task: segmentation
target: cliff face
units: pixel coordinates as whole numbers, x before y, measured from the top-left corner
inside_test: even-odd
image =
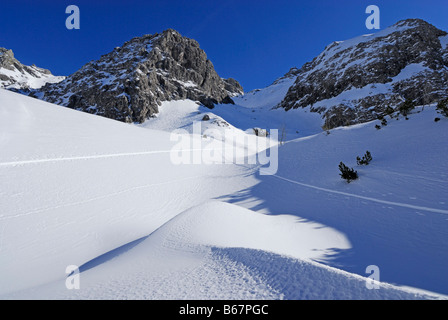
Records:
[[[212,63],[196,41],[182,36],[175,30],[169,29],[160,34],[150,35],[135,38],[116,48],[110,53],[103,56],[97,61],[91,61],[61,83],[46,85],[36,96],[50,102],[125,122],[136,122],[141,123],[158,112],[158,106],[164,101],[187,99],[197,101],[210,108],[217,103],[233,103],[231,97],[243,93],[243,89],[235,79],[222,79],[216,72]]]
[[[325,127],[330,128],[373,120],[383,113],[387,106],[394,107],[409,98],[419,105],[432,103],[448,95],[448,34],[421,20],[409,18],[373,35],[367,35],[344,41],[331,43],[317,58],[301,67],[297,79],[283,100],[278,106],[287,109],[309,107],[311,111],[321,113],[325,121]]]

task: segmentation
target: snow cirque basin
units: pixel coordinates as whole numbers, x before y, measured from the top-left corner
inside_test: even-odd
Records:
[[[140,127],[82,113],[0,89],[0,299],[445,299],[448,292],[448,279],[444,272],[448,266],[448,169],[445,160],[447,152],[448,119],[434,123],[434,106],[410,116],[410,120],[390,120],[387,127],[376,130],[373,123],[333,130],[328,135],[317,130],[320,119],[301,111],[287,118],[279,111],[240,105],[205,110],[188,100],[167,104],[172,117],[162,111],[159,116]],[[202,128],[226,130],[247,138],[248,145],[232,145],[253,152],[252,144],[263,138],[255,137],[249,129],[269,118],[279,126],[295,117],[295,123],[303,129],[296,135],[288,125],[288,142],[282,146],[271,145],[278,153],[278,170],[275,175],[259,175],[259,165],[242,163],[204,164],[174,164],[171,157],[175,143],[170,130],[182,128],[198,145],[216,149],[216,154],[223,156],[219,145],[230,143],[218,135],[195,134],[191,127],[192,121],[200,121],[206,112],[211,118]],[[359,171],[360,179],[349,184],[340,179],[337,167],[340,160]],[[79,266],[80,290],[68,290],[66,268],[71,265]],[[379,289],[368,290],[366,267],[377,265],[381,273]],[[369,149],[375,159],[368,167],[358,167],[355,160]],[[203,153],[192,144],[188,154]]]

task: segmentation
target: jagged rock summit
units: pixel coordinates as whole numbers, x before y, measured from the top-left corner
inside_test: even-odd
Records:
[[[66,77],[55,76],[48,70],[40,68],[34,65],[28,66],[24,65],[15,58],[13,51],[4,48],[0,48],[0,88],[21,90],[32,89],[39,89],[47,83],[61,82]]]
[[[324,129],[370,121],[382,114],[388,106],[394,107],[408,99],[419,105],[428,104],[448,96],[448,33],[420,19],[409,19],[398,22],[394,25],[375,34],[361,36],[350,40],[334,42],[325,48],[323,52],[312,61],[306,64],[299,70],[296,81],[278,107],[288,110],[295,108],[310,108],[311,111],[321,113],[325,121]]]
[[[49,102],[121,121],[141,123],[159,112],[158,108],[163,101],[187,99],[197,101],[210,108],[219,103],[233,103],[231,97],[243,93],[243,89],[235,79],[222,79],[216,72],[212,63],[196,41],[182,36],[175,30],[169,29],[160,34],[148,35],[134,38],[95,61],[89,62],[76,72],[60,83],[47,85],[34,95]]]

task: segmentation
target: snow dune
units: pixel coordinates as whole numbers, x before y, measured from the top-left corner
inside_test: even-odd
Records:
[[[80,265],[102,254],[149,234],[173,217],[192,206],[201,204],[211,198],[234,192],[241,187],[253,185],[254,180],[237,178],[247,174],[245,168],[222,166],[222,170],[200,165],[178,166],[170,162],[170,151],[174,143],[170,141],[170,133],[148,130],[71,110],[6,91],[0,90],[0,219],[0,295],[48,282],[64,276],[67,265]],[[234,183],[226,183],[230,176],[235,178]]]
[[[81,289],[70,291],[64,288],[64,280],[29,290],[19,297],[33,299],[43,295],[48,298],[81,299],[253,299],[421,299],[432,297],[416,290],[398,288],[383,283],[379,290],[369,290],[366,286],[366,279],[313,262],[307,258],[319,256],[319,247],[325,248],[330,244],[347,245],[346,240],[337,233],[312,223],[291,223],[292,217],[282,216],[265,216],[233,205],[220,202],[209,202],[184,212],[162,226],[151,235],[134,243],[117,249],[82,266],[80,275]]]

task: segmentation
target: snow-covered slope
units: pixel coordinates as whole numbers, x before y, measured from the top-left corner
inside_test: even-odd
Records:
[[[236,193],[257,183],[251,169],[240,166],[218,165],[175,165],[170,160],[172,144],[169,133],[144,129],[60,107],[0,89],[1,136],[0,181],[0,206],[1,236],[0,285],[2,297],[9,297],[12,292],[51,282],[64,277],[65,268],[69,265],[81,265],[109,251],[150,234],[181,212],[208,201]],[[306,223],[297,224],[296,218],[286,217],[276,219],[253,213],[253,220],[266,226],[266,221],[276,221],[286,229],[297,228],[307,231],[316,241],[315,246],[310,241],[301,249],[309,255],[317,259],[325,257],[326,249],[340,245],[341,250],[348,245],[344,237],[334,230],[326,229],[319,230],[324,226]],[[248,230],[248,234],[240,236],[253,243],[254,232]],[[98,292],[98,297],[106,296],[106,292]],[[39,290],[38,297],[46,297]],[[294,233],[290,233],[290,239],[294,239]],[[316,248],[323,251],[311,251]]]
[[[275,81],[269,86],[265,88],[261,89],[257,89],[236,97],[234,99],[235,103],[241,106],[248,108],[267,109],[271,109],[280,103],[285,97],[289,89],[294,83],[296,81],[299,70],[296,68],[291,68],[289,72]]]
[[[0,89],[0,297],[4,299],[93,298],[212,299],[396,299],[443,298],[439,295],[382,283],[379,290],[367,290],[365,267],[377,264],[383,281],[446,294],[447,241],[446,164],[443,160],[448,152],[442,141],[446,140],[447,118],[435,123],[433,108],[410,116],[410,120],[391,121],[387,127],[377,130],[370,124],[294,140],[279,148],[279,172],[274,176],[258,176],[258,165],[217,164],[213,165],[175,165],[170,157],[174,143],[169,133],[130,125],[71,110]],[[372,152],[374,159],[370,167],[358,168],[360,179],[348,185],[338,177],[337,165],[341,160],[353,166],[355,158],[367,149]],[[80,266],[80,290],[65,289],[66,269],[70,264]],[[192,138],[204,143],[210,140],[198,135]],[[167,121],[165,127],[178,126]]]
[[[66,266],[72,264],[80,265],[101,254],[148,234],[179,213],[206,200],[232,192],[240,186],[222,183],[220,189],[214,188],[217,181],[213,176],[226,176],[226,166],[220,171],[215,171],[212,167],[193,165],[185,167],[172,164],[170,155],[174,142],[170,142],[170,133],[141,129],[133,126],[67,109],[0,89],[0,199],[0,257],[0,290],[2,294],[59,278],[65,271]],[[241,181],[242,186],[253,183]],[[238,172],[233,171],[229,174],[238,176]]]
[[[284,141],[291,140],[322,132],[323,121],[320,115],[303,109],[297,109],[286,112],[282,109],[275,108],[284,98],[289,88],[293,85],[297,75],[297,69],[293,68],[291,70],[268,87],[252,91],[232,98],[236,104],[218,104],[211,110],[190,100],[168,101],[161,104],[157,115],[143,123],[141,127],[166,131],[170,132],[180,128],[193,133],[193,122],[202,122],[201,127],[203,132],[210,129],[219,130],[224,133],[230,131],[236,135],[249,137],[254,135],[254,128],[261,128],[270,131],[274,129],[278,130]],[[202,121],[205,115],[210,117],[210,121]]]
[[[88,263],[81,267],[82,289],[71,291],[64,289],[63,280],[25,292],[21,297],[36,298],[43,295],[50,298],[79,299],[193,299],[390,299],[415,299],[431,297],[417,290],[403,289],[382,283],[380,290],[369,290],[366,286],[366,279],[310,261],[309,259],[320,255],[320,251],[332,244],[346,245],[346,240],[338,234],[312,223],[301,223],[289,216],[266,216],[229,204],[218,202],[210,202],[184,212],[164,225],[148,237],[113,251]],[[301,256],[299,260],[293,256]]]
[[[331,226],[346,234],[352,245],[352,249],[337,255],[330,265],[341,267],[345,270],[359,274],[364,272],[367,265],[373,264],[380,267],[383,281],[404,284],[447,294],[448,280],[444,273],[448,265],[448,203],[445,198],[448,193],[448,165],[444,159],[448,153],[448,146],[444,142],[448,137],[448,119],[444,118],[438,122],[434,122],[435,117],[440,117],[433,107],[417,108],[406,122],[402,116],[399,120],[387,118],[388,125],[379,130],[375,128],[377,121],[351,127],[332,130],[330,134],[323,133],[290,142],[279,150],[279,172],[274,176],[261,177],[261,183],[251,190],[250,195],[263,198],[263,205],[269,212],[298,213],[303,217]],[[358,171],[360,179],[349,184],[339,177],[338,165],[341,161]],[[368,149],[373,154],[373,162],[368,166],[357,166],[356,156],[362,157]],[[271,190],[283,190],[275,195],[270,195]]]

